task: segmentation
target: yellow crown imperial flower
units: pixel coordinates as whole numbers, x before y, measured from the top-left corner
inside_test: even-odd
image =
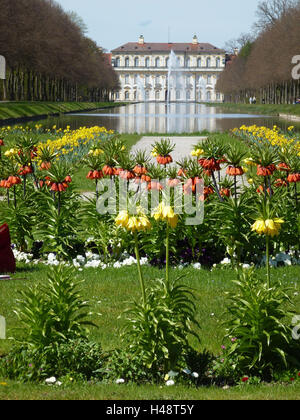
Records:
[[[252,231],[256,231],[258,234],[262,235],[264,234],[271,237],[278,236],[280,232],[281,228],[281,226],[284,222],[284,220],[277,218],[273,219],[266,219],[268,220],[258,219],[252,226]]]
[[[138,215],[134,216],[130,216],[126,210],[122,211],[121,211],[115,220],[116,225],[124,228],[129,231],[134,232],[143,231],[151,229],[151,224],[147,216],[140,212],[139,213]]]
[[[157,221],[161,220],[166,222],[173,228],[177,227],[178,221],[178,216],[174,211],[171,206],[166,206],[165,203],[161,202],[157,208],[153,213],[153,218]]]
[[[196,149],[191,152],[191,156],[195,157],[199,157],[203,155],[204,154],[204,150],[199,148],[197,149]]]

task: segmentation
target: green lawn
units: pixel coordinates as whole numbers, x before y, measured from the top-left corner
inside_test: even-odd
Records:
[[[216,106],[221,107],[224,111],[240,113],[258,114],[269,115],[273,115],[286,114],[300,116],[300,105],[284,105],[262,104],[246,104],[224,103],[217,103],[207,104],[205,105],[212,106]]]
[[[238,387],[226,391],[216,388],[204,388],[196,389],[180,386],[169,389],[152,386],[129,386],[75,384],[59,389],[36,385],[23,385],[13,382],[0,386],[0,399],[144,399],[291,399],[300,398],[300,386],[299,382],[292,386],[269,385]],[[101,314],[93,319],[98,327],[91,330],[90,338],[102,344],[105,351],[120,346],[120,333],[124,324],[122,313],[132,299],[138,298],[140,294],[135,266],[125,268],[101,270],[95,269],[85,269],[77,275],[84,280],[83,291],[84,298],[91,301],[91,310]],[[233,287],[231,281],[234,277],[233,271],[219,269],[212,272],[208,270],[195,270],[190,267],[181,271],[173,270],[172,275],[184,274],[184,280],[186,284],[194,288],[197,308],[197,317],[201,327],[200,333],[201,341],[200,351],[206,349],[219,355],[225,328],[223,324],[226,301],[225,293]],[[8,337],[18,336],[18,325],[16,317],[13,311],[19,291],[30,288],[33,284],[45,282],[48,268],[43,266],[30,267],[18,264],[18,271],[11,281],[0,282],[0,313],[7,318]],[[295,297],[296,312],[300,314],[300,274],[299,267],[294,266],[272,270],[272,280],[280,279],[288,286],[292,286],[299,295]],[[163,272],[155,268],[145,266],[144,271],[146,283],[150,283],[163,276]],[[8,352],[12,344],[12,340],[0,341],[0,355]],[[265,276],[265,270],[261,269],[261,276]],[[196,341],[192,341],[192,345],[196,346]]]
[[[99,109],[100,108],[107,108],[111,107],[120,106],[124,103],[117,103],[99,102],[95,103],[85,102],[4,102],[0,104],[0,120],[15,119],[27,117],[33,117],[45,115],[61,114],[71,112],[75,112]]]

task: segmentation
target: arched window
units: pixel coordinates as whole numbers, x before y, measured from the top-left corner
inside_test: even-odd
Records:
[[[211,93],[209,90],[206,95],[206,97],[207,101],[211,101]]]
[[[165,65],[168,69],[169,63],[169,58],[166,58]]]
[[[150,59],[148,56],[145,60],[145,67],[148,68],[150,67]]]
[[[177,90],[176,93],[176,99],[179,100],[181,99],[181,94],[180,90]]]
[[[160,67],[160,58],[156,58],[155,63],[155,67],[158,68]]]
[[[189,68],[191,63],[191,62],[190,58],[187,58],[186,61],[186,67]]]
[[[160,79],[160,75],[156,75],[155,80],[156,85],[159,85],[161,80]]]
[[[197,63],[197,67],[200,68],[201,68],[202,63],[201,62],[201,58],[198,58]]]
[[[130,97],[129,92],[130,91],[125,91],[125,100],[129,100]]]
[[[187,90],[186,95],[186,99],[189,100],[191,99],[191,94],[190,90]]]
[[[201,101],[202,99],[202,95],[201,91],[198,91],[197,96],[198,101]]]
[[[120,67],[120,57],[117,57],[115,60],[115,67]]]
[[[220,66],[220,60],[219,56],[216,60],[216,67],[219,68]]]
[[[139,67],[139,59],[140,58],[136,57],[134,63],[135,63],[135,67]]]
[[[207,68],[211,67],[211,58],[207,58],[206,61],[206,66]]]
[[[150,93],[148,89],[147,91],[146,89],[145,96],[146,101],[149,101],[150,97]]]
[[[155,98],[156,100],[160,100],[160,91],[156,91],[155,94]]]
[[[213,76],[209,75],[207,77],[207,83],[210,84],[212,83],[212,77]]]
[[[125,75],[125,85],[128,85],[129,83],[129,75]]]
[[[125,67],[129,67],[129,57],[126,57],[125,60]]]

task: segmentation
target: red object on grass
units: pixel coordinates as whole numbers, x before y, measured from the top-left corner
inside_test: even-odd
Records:
[[[14,273],[16,270],[16,264],[14,256],[11,247],[11,243],[9,231],[9,228],[7,224],[5,224],[0,227],[0,273]]]

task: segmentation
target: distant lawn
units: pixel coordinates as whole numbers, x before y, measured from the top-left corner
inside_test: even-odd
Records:
[[[278,116],[280,114],[286,114],[300,116],[300,105],[284,105],[262,104],[246,104],[224,103],[206,103],[205,105],[211,106],[215,106],[220,107],[227,111],[238,113],[258,114],[269,115],[274,115]]]
[[[4,102],[0,104],[0,120],[15,119],[27,117],[33,117],[46,115],[59,114],[63,113],[84,111],[93,110],[101,108],[109,108],[123,105],[123,103],[99,102],[94,103],[88,102]]]
[[[92,385],[80,383],[60,388],[51,388],[40,385],[27,384],[23,385],[9,380],[6,386],[0,385],[0,399],[103,399],[107,400],[130,399],[137,400],[160,399],[188,400],[193,399],[300,399],[300,381],[291,386],[271,385],[236,387],[226,391],[216,387],[198,389],[182,386],[177,386],[170,388],[163,387],[126,385],[122,386],[98,384]],[[135,266],[118,269],[85,269],[77,274],[82,281],[82,292],[84,299],[91,301],[91,311],[102,314],[94,317],[93,321],[97,324],[98,328],[92,328],[90,335],[91,339],[102,344],[104,351],[122,346],[120,335],[124,323],[123,310],[128,306],[128,302],[140,298],[140,291]],[[226,292],[232,290],[234,286],[231,281],[235,276],[234,271],[230,269],[210,271],[187,268],[181,271],[173,269],[171,276],[184,275],[183,282],[194,289],[197,317],[201,327],[198,332],[201,339],[201,345],[197,344],[196,340],[191,339],[191,343],[201,351],[207,349],[216,355],[220,353],[222,340],[226,332],[223,322],[226,305]],[[17,318],[13,311],[20,290],[28,290],[32,285],[45,283],[48,268],[44,266],[30,266],[18,263],[18,270],[11,281],[0,281],[0,313],[7,318],[8,337],[19,335]],[[287,287],[292,286],[295,292],[300,292],[300,277],[299,266],[272,269],[272,278],[282,280]],[[160,269],[145,266],[144,270],[146,285],[165,275]],[[8,352],[12,344],[12,340],[0,341],[0,356]],[[296,311],[300,312],[300,293],[295,299]],[[262,278],[265,274],[265,269],[258,270]],[[6,381],[0,378],[0,383]]]

